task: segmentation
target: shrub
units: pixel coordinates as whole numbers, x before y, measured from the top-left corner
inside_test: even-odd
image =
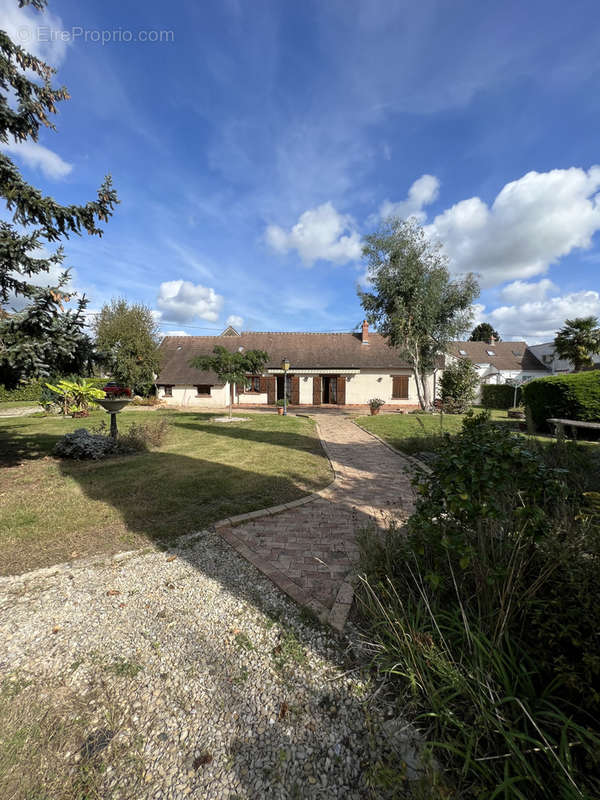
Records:
[[[534,379],[523,387],[523,398],[526,405],[530,410],[534,422],[538,429],[547,429],[547,418],[562,418],[583,421],[600,421],[600,370]]]
[[[159,447],[163,442],[168,432],[169,422],[162,416],[160,419],[151,421],[144,423],[133,423],[125,433],[119,433],[118,439],[119,447],[122,451],[146,451],[153,447]]]
[[[493,425],[486,415],[468,416],[458,436],[446,436],[430,472],[417,477],[418,502],[415,513],[403,529],[389,528],[383,540],[371,533],[361,538],[361,558],[365,574],[358,594],[380,666],[401,681],[418,722],[426,728],[431,748],[439,759],[453,760],[450,774],[460,797],[570,798],[599,796],[600,784],[600,646],[596,632],[600,629],[600,545],[598,497],[592,493],[582,511],[582,493],[593,467],[587,448],[554,444],[544,447]]]
[[[479,377],[476,368],[469,359],[459,359],[445,368],[439,383],[440,387],[440,396],[443,408],[448,413],[462,413],[467,410],[474,400],[479,382]]]
[[[515,394],[515,387],[509,384],[482,384],[481,389],[481,404],[484,408],[495,409],[507,409],[513,407]],[[521,387],[517,387],[517,406],[521,401]]]
[[[43,381],[35,381],[22,385],[14,389],[7,389],[0,384],[0,402],[17,401],[27,401],[38,402],[42,391]]]
[[[80,460],[98,460],[118,453],[118,445],[111,437],[97,433],[92,433],[86,429],[82,428],[67,434],[54,447],[54,455],[62,458]]]

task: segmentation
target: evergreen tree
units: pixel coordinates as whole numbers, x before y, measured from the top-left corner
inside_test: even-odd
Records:
[[[128,304],[125,299],[119,298],[104,305],[94,323],[98,359],[116,380],[141,395],[147,395],[155,381],[155,374],[159,372],[160,360],[159,346],[160,342],[159,328],[150,308],[142,304]]]
[[[484,322],[477,325],[473,330],[470,337],[470,341],[485,342],[491,343],[493,339],[495,342],[501,341],[498,332],[494,329],[490,323]]]
[[[600,331],[597,318],[590,316],[583,318],[567,319],[564,326],[557,334],[554,341],[555,351],[559,358],[571,361],[575,372],[579,372],[585,368],[591,368],[593,364],[592,355],[600,354]]]
[[[411,365],[416,384],[420,405],[425,410],[431,410],[433,399],[430,392],[429,376],[435,367],[437,357],[446,352],[449,343],[468,330],[472,316],[472,302],[478,296],[479,288],[474,276],[469,274],[460,280],[451,280],[446,258],[440,247],[431,243],[415,219],[404,220],[389,217],[378,230],[364,238],[363,254],[367,260],[371,291],[358,291],[366,316]]]
[[[68,281],[68,270],[63,272],[54,286],[40,287],[31,283],[31,276],[62,266],[65,252],[61,246],[48,255],[43,249],[46,243],[55,243],[74,234],[103,235],[100,223],[108,221],[118,200],[109,175],[102,184],[96,199],[83,205],[62,205],[25,181],[16,166],[6,154],[0,152],[0,193],[13,222],[0,222],[0,369],[0,384],[11,386],[21,380],[53,374],[78,371],[89,354],[90,338],[85,334],[83,313],[87,302],[85,297],[80,298],[74,311],[64,311],[64,304],[75,296],[63,289]],[[0,30],[0,144],[30,140],[37,141],[41,127],[56,128],[48,116],[56,112],[57,103],[70,98],[65,87],[54,88],[51,83],[55,70],[13,42],[5,31]],[[41,12],[46,6],[45,0],[20,0],[19,6],[31,5]],[[25,308],[12,312],[10,305],[19,296],[25,300]],[[34,72],[35,80],[27,75]]]

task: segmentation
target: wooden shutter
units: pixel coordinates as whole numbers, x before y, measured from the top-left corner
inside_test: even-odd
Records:
[[[405,375],[397,375],[393,377],[392,397],[395,399],[408,399],[409,395],[408,388],[409,376]]]
[[[337,404],[342,405],[346,404],[346,376],[338,376],[337,381]]]
[[[265,378],[267,385],[267,398],[268,404],[275,404],[276,400],[276,379],[274,376],[270,376],[267,378]]]
[[[293,375],[291,378],[291,392],[290,403],[293,405],[299,405],[300,400],[299,399],[300,386],[299,385],[299,376]]]
[[[321,385],[322,381],[320,376],[313,376],[313,405],[321,405]]]
[[[267,393],[267,378],[262,376],[260,376],[260,382],[259,389],[260,393]]]

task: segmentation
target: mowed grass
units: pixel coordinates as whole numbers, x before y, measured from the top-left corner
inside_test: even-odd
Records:
[[[327,484],[332,478],[329,462],[324,455],[312,420],[273,414],[249,414],[249,421],[238,423],[215,423],[210,414],[167,411],[121,413],[118,427],[124,431],[133,422],[147,422],[164,415],[171,425],[164,444],[155,451],[96,462],[77,462],[55,459],[50,452],[63,434],[81,427],[92,428],[108,417],[103,411],[95,411],[86,420],[57,417],[28,417],[0,419],[0,574],[16,574],[76,557],[129,549],[153,542],[168,544],[180,535],[199,530],[222,518],[290,501]]]
[[[453,435],[460,431],[465,415],[437,414],[399,414],[391,413],[358,417],[355,421],[362,427],[380,437],[398,450],[411,454],[426,450],[435,450],[440,437],[445,433]],[[505,410],[490,410],[492,420],[516,432],[520,432],[519,420],[509,419]],[[556,441],[554,437],[547,435],[535,435],[536,440],[549,443]],[[580,441],[581,446],[598,447],[598,443]],[[474,408],[474,412],[481,412],[482,408]]]

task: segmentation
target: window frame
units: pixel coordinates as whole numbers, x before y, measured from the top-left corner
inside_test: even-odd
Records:
[[[408,400],[410,396],[410,384],[409,386],[410,379],[410,375],[392,375],[392,400]],[[397,381],[396,379],[400,379],[406,379],[406,394],[395,394],[395,388]],[[398,384],[400,381],[398,380]]]
[[[246,382],[244,388],[244,393],[261,394],[261,375],[246,375]]]
[[[195,385],[196,391],[196,397],[210,397],[212,393],[212,384],[201,384]],[[201,387],[209,390],[202,392],[199,391]]]
[[[174,387],[174,385],[173,385],[164,384],[160,385],[163,391],[163,397],[168,397],[172,398],[173,396],[172,391]]]

